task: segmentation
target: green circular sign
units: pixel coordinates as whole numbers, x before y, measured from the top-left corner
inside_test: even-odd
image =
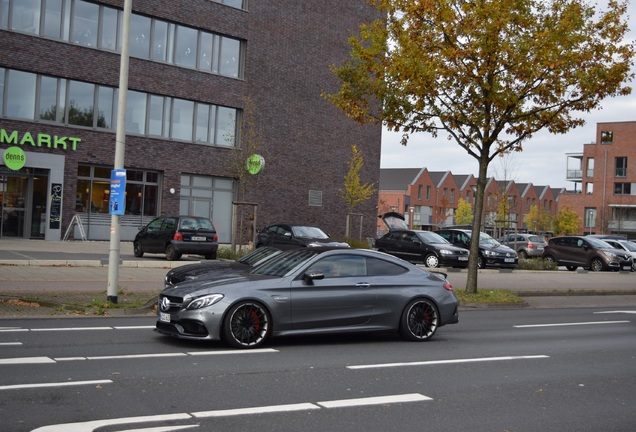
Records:
[[[17,147],[10,147],[5,151],[4,158],[4,162],[7,167],[12,170],[19,170],[25,166],[26,160],[26,156],[24,152],[21,148]]]
[[[257,154],[254,154],[248,157],[246,166],[249,173],[254,175],[259,173],[263,168],[265,164],[265,160],[262,156]]]

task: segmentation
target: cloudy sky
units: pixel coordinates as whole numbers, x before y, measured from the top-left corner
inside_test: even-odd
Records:
[[[587,121],[584,126],[572,130],[565,134],[553,135],[543,130],[523,144],[524,152],[516,153],[503,159],[495,158],[489,167],[489,176],[511,179],[517,182],[573,189],[575,183],[566,181],[566,153],[582,153],[584,144],[595,142],[597,123],[636,121],[636,82],[632,81],[633,92],[630,96],[602,100],[601,109],[586,113],[576,113]],[[478,161],[467,153],[453,141],[447,141],[445,133],[440,133],[437,138],[421,133],[412,135],[407,146],[402,146],[400,142],[401,134],[384,130],[382,141],[381,168],[420,168],[425,167],[430,171],[450,171],[454,174],[478,174]],[[636,23],[636,1],[632,1],[628,14],[632,19],[632,23]],[[632,24],[629,36],[632,41],[636,35],[636,24]]]

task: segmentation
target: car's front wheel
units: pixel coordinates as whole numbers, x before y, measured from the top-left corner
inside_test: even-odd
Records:
[[[480,255],[478,258],[477,265],[479,269],[484,269],[485,267],[485,259]]]
[[[557,263],[554,257],[550,255],[547,255],[543,257],[544,262],[549,266],[556,266],[557,264]]]
[[[424,261],[426,267],[433,268],[438,268],[440,264],[439,259],[435,254],[431,253],[427,255],[426,254]]]
[[[603,270],[604,269],[604,265],[602,260],[599,258],[593,258],[591,262],[590,269],[595,272],[598,272]]]
[[[175,248],[172,244],[168,244],[165,251],[166,257],[167,260],[171,261],[178,260],[181,258],[181,254],[177,252]]]
[[[570,271],[574,271],[579,267],[574,265],[573,265],[570,265],[566,266],[566,269]]]
[[[439,322],[439,314],[436,306],[431,300],[423,298],[411,301],[404,310],[401,317],[400,328],[400,335],[405,339],[411,341],[425,341],[431,339],[436,332]]]
[[[135,257],[139,258],[143,257],[144,253],[144,252],[139,241],[135,241],[133,245],[133,252]]]
[[[270,315],[266,308],[257,302],[249,301],[244,301],[233,306],[227,314],[224,320],[223,331],[224,341],[233,347],[238,348],[255,348],[260,346],[265,343],[271,333],[271,320]]]

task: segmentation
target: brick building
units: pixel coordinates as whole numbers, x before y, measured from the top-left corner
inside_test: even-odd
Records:
[[[587,234],[621,234],[636,239],[636,122],[631,122],[618,122],[598,123],[595,142],[583,145],[583,153],[567,153],[567,180],[575,182],[575,190],[559,195],[559,208],[568,207],[580,215],[583,222],[582,230]]]
[[[378,12],[362,0],[327,0],[318,2],[289,0],[158,0],[132,2],[129,51],[130,57],[126,115],[125,166],[127,177],[125,196],[126,212],[121,218],[121,239],[130,241],[139,228],[157,215],[183,213],[210,216],[218,229],[221,242],[231,242],[233,217],[246,220],[257,204],[257,225],[285,221],[319,225],[336,237],[345,233],[346,208],[340,194],[353,144],[357,144],[365,157],[360,181],[375,182],[379,175],[381,127],[376,125],[359,126],[323,98],[322,92],[336,92],[339,83],[328,67],[345,61],[349,53],[348,38],[362,22],[376,18]],[[78,215],[89,239],[109,239],[110,224],[108,205],[111,170],[114,164],[122,20],[124,0],[3,0],[0,9],[0,151],[25,162],[0,164],[1,236],[60,240]],[[242,182],[237,170],[244,166],[242,150],[252,149],[266,160],[262,172]],[[363,214],[363,236],[374,233],[376,196],[356,211]],[[249,206],[233,207],[233,201],[247,202]]]

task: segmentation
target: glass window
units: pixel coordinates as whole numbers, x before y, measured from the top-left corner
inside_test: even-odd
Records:
[[[114,97],[115,92],[114,88],[102,86],[99,86],[98,91],[98,114],[97,127],[104,128],[111,128],[113,124],[113,117]]]
[[[196,124],[196,133],[195,140],[201,142],[208,142],[209,121],[210,111],[210,105],[197,103]]]
[[[180,99],[173,99],[173,106],[172,129],[172,139],[178,139],[192,141],[193,137],[194,111],[194,102]]]
[[[58,113],[57,97],[58,83],[58,79],[50,77],[42,76],[41,79],[39,97],[39,119],[57,122],[62,121],[62,113]]]
[[[154,185],[145,185],[144,190],[143,211],[143,215],[147,216],[158,215],[158,186]]]
[[[125,195],[126,202],[125,209],[126,214],[138,215],[142,214],[142,207],[143,203],[142,198],[143,185],[141,184],[130,183],[127,178],[126,188]]]
[[[44,36],[61,39],[62,19],[62,0],[46,0],[45,4],[43,30],[42,35]]]
[[[5,72],[5,68],[0,68],[0,116],[3,112],[4,90]]]
[[[613,132],[611,131],[601,131],[601,144],[609,144],[613,142]]]
[[[99,7],[97,4],[85,2],[86,1],[76,1],[73,14],[72,27],[72,42],[87,46],[96,47],[97,42]]]
[[[153,20],[153,35],[152,48],[153,46],[151,57],[152,60],[162,61],[166,61],[167,44],[168,34],[168,24],[169,23],[157,20]]]
[[[68,105],[68,124],[93,127],[94,107],[94,98],[95,84],[87,83],[76,81],[70,81],[69,84],[68,97],[69,101]]]
[[[210,33],[201,32],[200,38],[199,55],[199,63],[198,67],[208,71],[212,70],[213,64],[213,51],[214,35]]]
[[[119,13],[115,8],[103,7],[101,25],[100,46],[101,48],[115,51],[118,49],[118,36],[119,32],[118,28],[119,20]]]
[[[596,224],[596,209],[594,208],[586,208],[584,212],[585,212],[585,227],[588,228],[594,228]]]
[[[0,0],[0,27],[4,28],[8,28],[8,16],[9,4],[9,0]]]
[[[131,56],[145,59],[149,58],[150,42],[150,33],[151,19],[140,15],[132,14],[130,21],[130,31],[129,54]]]
[[[146,94],[141,92],[133,91],[129,90],[127,95],[126,112],[126,131],[130,133],[139,134],[145,134],[146,106]]]
[[[627,174],[627,157],[616,157],[615,160],[615,176],[618,177],[625,177]]]
[[[243,0],[222,0],[222,4],[232,7],[240,9],[244,8],[243,7]]]
[[[236,119],[236,111],[237,110],[225,107],[218,107],[217,112],[216,131],[215,144],[222,146],[228,146],[230,147],[235,145]]]
[[[232,38],[223,37],[221,38],[220,57],[220,61],[219,74],[235,78],[239,77],[240,55],[240,41]]]
[[[163,132],[162,127],[163,127],[164,107],[164,97],[154,95],[150,95],[149,116],[148,133],[149,135],[162,136]]]
[[[13,117],[34,120],[35,112],[36,75],[36,74],[14,70],[9,70],[8,76],[6,93],[7,115]]]
[[[174,63],[178,65],[191,68],[195,68],[196,64],[197,42],[197,31],[191,28],[182,26],[178,26],[177,29],[174,60]]]
[[[21,0],[17,1],[13,1],[13,7],[11,19],[11,30],[26,32],[34,34],[39,34],[39,28],[41,4],[41,0]]]

